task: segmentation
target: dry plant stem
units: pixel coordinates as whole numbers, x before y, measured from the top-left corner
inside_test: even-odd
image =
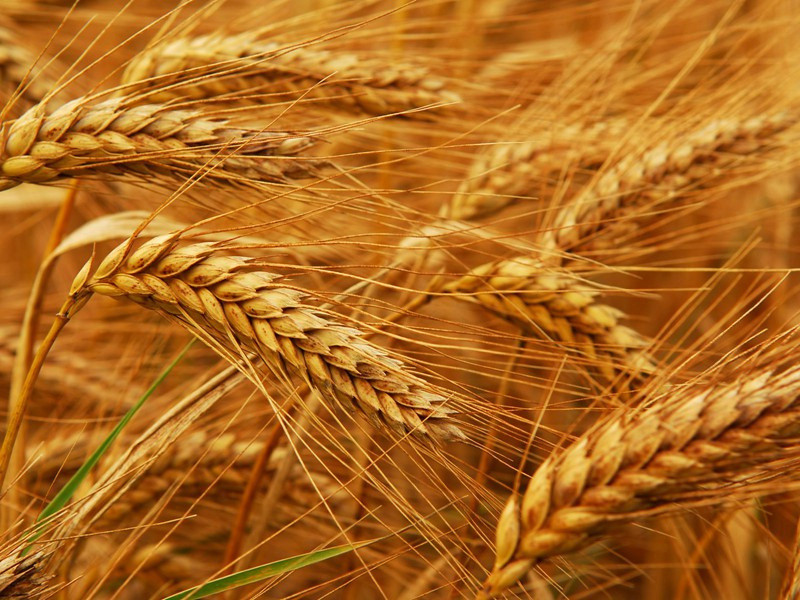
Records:
[[[10,599],[28,599],[39,598],[46,592],[45,588],[48,578],[42,571],[42,564],[48,559],[48,552],[42,551],[35,551],[23,556],[20,548],[10,552],[3,551],[4,558],[0,559],[0,597]]]
[[[279,376],[291,372],[300,375],[320,397],[350,413],[362,413],[374,424],[402,436],[409,434],[426,441],[444,441],[465,439],[453,418],[455,411],[447,406],[447,398],[377,347],[366,342],[359,331],[336,322],[305,302],[306,293],[286,286],[279,276],[262,271],[255,259],[218,255],[212,243],[178,247],[176,235],[157,237],[133,251],[128,241],[124,243],[106,257],[90,278],[88,262],[73,284],[71,294],[76,299],[94,293],[128,299],[160,313],[238,356],[244,350],[256,352]]]
[[[721,501],[735,489],[746,486],[751,467],[782,457],[781,447],[792,444],[800,429],[800,367],[793,367],[779,374],[769,370],[755,370],[730,383],[674,390],[645,410],[614,413],[560,454],[550,455],[530,479],[522,499],[512,495],[498,522],[495,566],[484,587],[484,597],[493,596],[512,586],[539,561],[580,549],[597,540],[609,526],[645,517],[648,511],[676,510],[704,496]]]
[[[142,53],[130,63],[123,78],[128,83],[142,82],[137,87],[146,89],[151,85],[156,88],[150,99],[161,101],[182,97],[198,99],[229,95],[234,99],[237,92],[301,92],[304,99],[323,98],[327,105],[375,115],[395,113],[458,100],[458,95],[444,89],[444,82],[420,67],[304,47],[287,47],[277,43],[260,41],[251,34],[233,35],[211,35],[177,39]]]
[[[38,350],[32,361],[27,375],[13,409],[9,414],[3,441],[0,447],[0,493],[2,493],[11,457],[20,427],[37,378],[49,351],[52,347],[58,335],[70,318],[70,310],[74,308],[75,303],[71,297],[64,304],[58,314],[50,330]]]
[[[252,526],[249,538],[246,544],[250,549],[246,555],[242,555],[234,566],[238,569],[248,568],[258,564],[257,550],[262,544],[269,526],[270,519],[284,492],[284,486],[299,458],[298,452],[291,452],[278,467],[270,480],[268,491],[261,502],[257,513],[258,517],[256,521]],[[320,407],[318,396],[315,395],[301,404],[296,424],[291,433],[284,429],[287,439],[287,446],[294,449],[301,436],[311,422],[313,416]]]
[[[271,456],[282,438],[283,429],[280,423],[276,423],[271,430],[266,442],[251,470],[250,476],[237,512],[236,516],[226,548],[223,564],[227,565],[223,570],[223,575],[232,572],[234,563],[240,554],[245,531],[257,493],[261,486],[261,483]]]
[[[796,121],[795,114],[785,112],[767,117],[756,117],[745,120],[729,119],[718,119],[670,143],[664,142],[642,153],[626,155],[600,175],[594,184],[564,206],[555,216],[553,226],[542,236],[543,245],[557,261],[564,250],[576,251],[602,231],[613,229],[621,217],[641,206],[674,199],[680,192],[711,177],[722,164],[730,164],[743,157],[757,153],[775,142],[775,135],[794,125]]]
[[[77,176],[131,176],[140,178],[187,179],[200,171],[207,180],[230,183],[247,180],[283,183],[289,180],[315,176],[323,162],[316,159],[305,159],[295,156],[314,143],[310,137],[287,132],[262,131],[231,126],[225,120],[210,118],[196,110],[176,110],[166,105],[154,104],[130,105],[131,99],[115,98],[92,104],[88,98],[78,98],[48,114],[46,104],[36,105],[15,121],[6,125],[3,150],[0,156],[0,189],[7,189],[22,183],[48,183]]]
[[[476,268],[469,274],[444,286],[442,290],[460,299],[477,303],[498,315],[514,323],[530,334],[555,340],[584,359],[585,365],[598,372],[605,381],[613,384],[619,392],[641,384],[655,369],[655,362],[645,349],[650,345],[649,341],[634,330],[619,323],[624,314],[617,309],[594,301],[600,293],[565,270],[549,267],[534,258],[517,257],[512,259],[484,264]]]
[[[60,243],[65,234],[68,220],[72,212],[78,189],[78,181],[73,181],[60,207],[43,254],[44,258],[37,273],[27,302],[18,340],[17,349],[12,370],[9,398],[9,414],[14,413],[33,355],[33,346],[40,319],[42,301],[53,269],[56,263],[57,257],[50,257],[52,253]],[[20,424],[19,440],[12,454],[10,468],[12,476],[22,470],[25,462],[25,430],[24,421]],[[11,505],[16,504],[19,489],[15,486],[9,490]],[[7,525],[7,521],[4,516],[2,524]]]

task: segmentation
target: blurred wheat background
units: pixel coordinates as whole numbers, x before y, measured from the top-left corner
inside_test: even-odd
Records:
[[[253,0],[119,1],[3,0],[0,4],[0,175],[1,249],[0,373],[5,431],[0,454],[0,597],[45,599],[280,598],[792,599],[800,597],[799,493],[800,371],[797,204],[800,199],[800,4],[792,0],[691,1],[621,0]]]

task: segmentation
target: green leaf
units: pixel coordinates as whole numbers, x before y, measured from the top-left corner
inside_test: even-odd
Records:
[[[293,571],[352,551],[374,543],[385,538],[377,538],[372,540],[320,550],[248,569],[210,581],[202,585],[170,596],[163,600],[192,600],[206,597],[252,583],[259,582],[272,577]]]
[[[48,520],[68,503],[78,488],[101,458],[133,417],[183,358],[195,342],[194,338],[183,349],[180,353],[155,380],[147,390],[128,411],[96,450],[84,463],[42,511],[37,519],[38,526],[29,539],[30,543],[39,538],[43,533]],[[24,555],[30,550],[30,546],[25,549]]]

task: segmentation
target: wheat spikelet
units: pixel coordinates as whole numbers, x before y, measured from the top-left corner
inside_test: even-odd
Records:
[[[47,114],[45,105],[37,105],[6,127],[3,149],[0,159],[0,189],[7,189],[24,182],[45,183],[78,176],[132,175],[142,178],[181,176],[185,179],[205,167],[204,177],[219,181],[249,180],[277,182],[314,176],[321,161],[290,158],[313,143],[311,138],[284,132],[269,132],[232,127],[225,120],[209,118],[194,110],[174,110],[165,105],[147,104],[132,107],[126,99],[116,98],[92,104],[85,98],[78,98]]]
[[[488,151],[478,155],[470,167],[468,175],[448,204],[442,210],[443,216],[457,220],[470,220],[489,216],[522,199],[532,198],[536,191],[536,185],[553,174],[561,171],[567,166],[582,169],[593,169],[599,167],[610,153],[609,141],[620,135],[630,124],[624,119],[610,119],[585,127],[575,125],[564,127],[556,127],[555,131],[532,134],[536,139],[518,143],[495,145]]]
[[[306,293],[281,285],[280,277],[258,269],[257,261],[243,257],[217,256],[211,243],[178,247],[176,234],[152,239],[132,253],[129,243],[124,243],[106,257],[90,278],[88,263],[75,280],[71,293],[79,305],[92,293],[125,298],[162,313],[192,330],[199,329],[236,353],[241,352],[238,345],[259,354],[265,362],[280,373],[291,371],[300,375],[323,398],[341,406],[347,411],[365,414],[375,426],[384,427],[400,435],[409,433],[426,440],[459,440],[465,437],[452,420],[453,410],[445,406],[446,398],[375,346],[364,341],[357,330],[337,323],[305,303]]]
[[[157,499],[156,491],[165,491],[192,467],[191,483],[207,486],[217,479],[234,487],[241,487],[246,483],[247,474],[262,446],[250,440],[240,439],[232,431],[217,436],[203,430],[198,430],[182,438],[149,466],[134,490],[128,491],[122,502],[143,503]],[[60,476],[70,475],[80,466],[84,457],[92,451],[88,444],[92,440],[82,431],[65,437],[55,437],[44,441],[37,453],[38,457],[35,468],[26,472],[27,479],[36,492],[43,496],[49,491],[54,480]],[[139,494],[146,489],[149,494]],[[275,456],[280,456],[281,452],[276,451]],[[124,438],[120,445],[126,445]],[[137,497],[143,498],[140,502]]]
[[[555,215],[553,227],[544,233],[542,241],[546,248],[561,250],[580,251],[599,231],[611,229],[626,214],[656,203],[675,199],[687,187],[699,184],[714,175],[715,170],[769,147],[774,141],[774,135],[795,124],[794,115],[788,111],[773,115],[744,119],[718,119],[672,142],[663,142],[640,154],[624,156],[601,175],[594,184],[570,201]]]
[[[477,302],[491,311],[515,323],[527,332],[555,340],[584,357],[589,366],[597,370],[605,380],[614,384],[617,390],[622,391],[640,384],[655,370],[655,362],[646,349],[650,342],[634,330],[619,323],[623,313],[617,309],[594,301],[598,291],[564,270],[555,270],[530,257],[517,257],[510,259],[488,263],[474,269],[467,275],[444,286],[444,291],[466,300]]]
[[[51,357],[41,375],[41,384],[47,387],[51,391],[63,394],[65,386],[73,389],[80,390],[81,395],[99,401],[105,402],[110,395],[121,395],[124,391],[124,385],[116,378],[103,371],[96,371],[92,362],[74,354]],[[18,347],[18,341],[16,337],[16,331],[12,332],[9,328],[0,326],[0,368],[5,373],[10,373],[13,367],[14,357]]]
[[[264,445],[240,439],[231,431],[216,437],[204,431],[197,431],[183,438],[152,464],[132,488],[126,491],[103,515],[104,522],[114,522],[141,507],[152,505],[175,484],[186,479],[182,487],[197,490],[201,493],[213,484],[216,489],[243,490],[250,476],[250,469]],[[272,454],[268,468],[273,470],[277,463],[286,458],[286,450],[279,448]]]
[[[608,524],[630,521],[640,516],[643,510],[665,508],[681,500],[681,494],[711,492],[714,487],[743,480],[749,466],[773,459],[783,443],[791,443],[800,430],[800,366],[779,374],[769,370],[757,370],[728,384],[698,386],[673,392],[637,414],[627,412],[612,415],[561,453],[551,455],[531,478],[521,501],[515,496],[509,500],[497,526],[497,552],[495,566],[484,588],[489,596],[510,587],[537,561],[579,549],[595,540]]]
[[[139,87],[155,84],[156,88],[149,97],[161,101],[183,96],[198,99],[249,91],[290,92],[310,92],[303,97],[325,99],[327,104],[346,109],[376,115],[396,113],[459,100],[457,95],[444,89],[443,81],[433,76],[423,67],[385,62],[377,59],[302,47],[290,47],[274,42],[263,42],[250,33],[235,35],[211,35],[181,38],[159,45],[136,56],[127,67],[123,78],[126,83],[142,82]]]

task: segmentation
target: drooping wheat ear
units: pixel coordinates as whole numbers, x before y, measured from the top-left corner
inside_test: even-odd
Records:
[[[128,66],[123,77],[125,83],[141,83],[140,88],[155,87],[152,98],[159,101],[180,97],[200,99],[242,92],[308,92],[303,98],[325,99],[325,105],[376,115],[390,114],[458,100],[458,95],[444,89],[445,83],[422,67],[380,60],[375,58],[261,41],[252,33],[235,35],[209,35],[176,39],[148,50],[136,56]]]
[[[796,123],[795,115],[789,111],[774,115],[743,119],[718,119],[697,130],[657,145],[642,153],[625,155],[601,175],[594,184],[566,204],[555,216],[553,226],[546,231],[542,240],[544,246],[551,249],[579,251],[590,244],[599,232],[608,233],[627,215],[666,201],[673,201],[689,188],[702,186],[703,182],[712,178],[718,168],[732,165],[746,157],[769,148],[775,140],[773,136]]]
[[[410,433],[421,439],[451,441],[464,439],[464,435],[453,421],[454,412],[443,395],[376,346],[365,341],[358,330],[340,323],[306,303],[308,294],[292,288],[277,275],[262,271],[252,258],[215,255],[214,243],[179,246],[177,234],[153,238],[134,251],[126,242],[105,258],[90,278],[88,263],[75,280],[71,293],[78,303],[92,293],[125,298],[157,311],[205,337],[210,336],[238,356],[243,348],[256,352],[276,373],[296,372],[324,399],[341,406],[348,412],[360,412],[376,426],[386,428],[400,435]]]
[[[0,23],[0,81],[3,85],[1,98],[4,104],[9,101],[13,94],[17,93],[28,102],[35,104],[43,100],[52,86],[51,82],[45,81],[40,74],[33,68],[37,57],[23,46],[10,23],[3,19]]]
[[[97,370],[97,361],[91,361],[75,353],[60,353],[49,358],[48,363],[41,373],[39,381],[45,389],[63,396],[66,389],[80,390],[81,397],[88,398],[105,403],[110,396],[121,396],[125,390],[125,385],[116,377],[104,370]],[[18,327],[0,326],[0,370],[6,373],[11,373],[18,346]]]
[[[512,585],[540,560],[577,550],[596,540],[609,524],[629,522],[643,516],[641,511],[680,508],[682,499],[695,499],[721,489],[729,495],[732,486],[743,485],[753,466],[780,457],[781,446],[794,443],[800,430],[800,366],[779,374],[768,370],[755,370],[732,383],[675,390],[639,412],[615,413],[560,454],[550,455],[530,479],[522,499],[511,497],[497,525],[497,554],[493,571],[485,585],[485,594],[491,597]]]
[[[526,199],[531,200],[544,181],[567,168],[596,169],[609,157],[611,145],[629,124],[626,120],[614,119],[596,123],[588,127],[577,126],[556,127],[555,131],[544,130],[533,140],[517,143],[494,145],[486,152],[478,155],[471,166],[467,177],[449,203],[442,208],[442,216],[458,220],[470,220],[489,216],[516,202]]]
[[[246,484],[248,472],[262,446],[249,440],[240,439],[230,432],[218,436],[199,430],[185,436],[150,465],[137,483],[137,487],[127,492],[120,502],[136,505],[157,500],[159,492],[165,491],[191,469],[189,481],[205,487],[219,478],[221,483],[227,483],[240,488]],[[26,471],[26,478],[33,492],[43,496],[52,491],[53,483],[56,478],[70,476],[78,469],[90,451],[91,438],[84,430],[75,434],[48,439],[37,450],[35,468]],[[275,456],[283,454],[276,449]]]
[[[555,270],[530,257],[518,257],[480,265],[467,275],[444,286],[444,291],[465,300],[476,302],[502,317],[515,323],[528,333],[553,339],[583,357],[585,364],[595,370],[619,392],[638,386],[655,370],[655,362],[646,349],[651,343],[634,330],[619,323],[623,313],[617,309],[594,301],[599,291],[565,270]]]
[[[306,159],[294,156],[314,143],[312,138],[287,132],[262,131],[232,127],[225,120],[208,118],[198,111],[174,110],[165,105],[148,104],[131,107],[129,99],[115,98],[92,104],[85,98],[78,98],[47,114],[45,105],[36,105],[17,120],[5,125],[3,150],[0,156],[0,189],[6,189],[25,182],[46,183],[79,176],[120,175],[143,177],[188,178],[203,168],[205,177],[218,181],[236,182],[244,180],[278,182],[314,176],[323,162],[316,159]]]
[[[150,466],[133,487],[129,489],[112,504],[102,517],[106,523],[113,522],[143,506],[151,506],[174,485],[184,481],[182,488],[185,492],[188,487],[202,494],[212,483],[217,490],[221,489],[243,491],[250,476],[250,470],[264,444],[253,443],[249,440],[238,439],[234,433],[230,432],[217,436],[211,435],[204,431],[196,431],[180,440]],[[285,458],[287,452],[283,447],[274,451],[267,468],[274,469],[277,463]]]

